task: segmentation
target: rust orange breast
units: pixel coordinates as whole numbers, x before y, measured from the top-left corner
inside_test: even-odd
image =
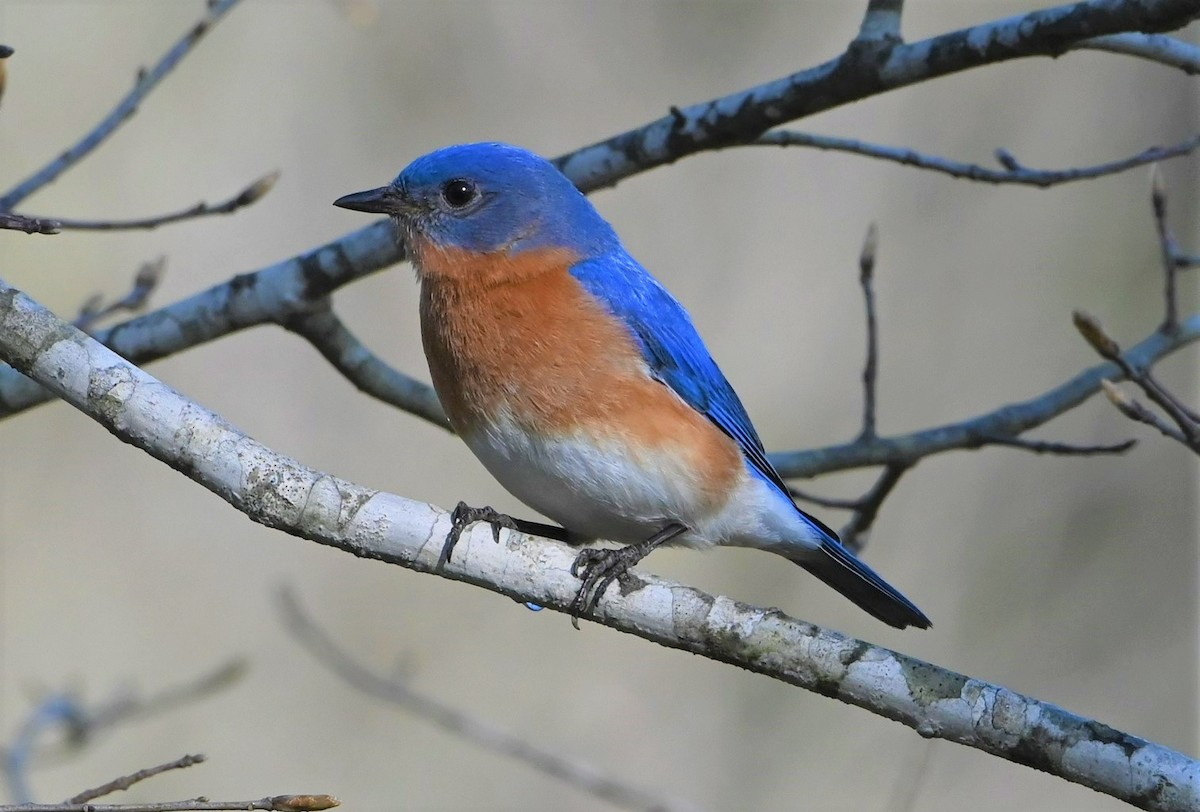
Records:
[[[440,251],[435,259],[427,249],[422,262],[421,324],[424,346],[435,388],[456,431],[467,435],[504,413],[534,433],[563,436],[585,431],[600,439],[611,439],[652,454],[667,450],[693,460],[700,469],[726,471],[731,478],[742,468],[741,455],[736,443],[664,385],[650,377],[638,346],[626,327],[568,273],[575,256],[564,250],[530,250],[514,256],[493,257]],[[730,483],[712,482],[717,489]]]

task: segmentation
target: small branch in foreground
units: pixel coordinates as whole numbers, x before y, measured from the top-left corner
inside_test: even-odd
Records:
[[[0,211],[9,212],[30,195],[57,179],[61,174],[93,151],[136,111],[140,103],[159,83],[195,46],[212,27],[236,4],[239,0],[221,0],[208,3],[205,16],[189,28],[186,34],[150,69],[139,73],[134,87],[104,119],[75,144],[64,151],[44,167],[20,183],[0,198]]]
[[[23,231],[28,234],[59,234],[62,228],[62,223],[57,220],[24,216],[0,211],[0,229]]]
[[[367,669],[337,645],[333,637],[320,628],[306,613],[292,590],[284,588],[279,591],[279,606],[285,628],[311,655],[352,687],[371,696],[399,706],[419,717],[463,738],[475,745],[514,759],[580,790],[622,808],[649,811],[696,810],[692,805],[648,793],[613,777],[605,775],[592,766],[538,747],[500,728],[416,691],[403,678],[385,678]]]
[[[938,172],[952,177],[987,183],[1026,185],[1044,188],[1060,184],[1114,174],[1136,167],[1189,154],[1200,146],[1200,133],[1171,146],[1149,148],[1135,155],[1107,163],[1084,167],[1055,170],[1034,169],[1023,165],[1007,150],[998,149],[995,154],[1004,169],[994,169],[975,164],[964,163],[906,148],[875,144],[858,140],[789,130],[772,130],[749,142],[747,146],[799,146],[831,151],[846,152]]]
[[[201,754],[187,754],[173,761],[140,770],[134,773],[116,778],[104,784],[77,794],[64,803],[69,804],[84,804],[95,799],[111,794],[117,791],[124,791],[142,781],[168,771],[187,768],[205,761],[206,757]]]
[[[87,300],[72,323],[78,328],[87,332],[101,319],[118,312],[136,312],[144,308],[161,279],[166,267],[166,257],[161,255],[158,259],[144,263],[135,274],[133,286],[125,296],[104,306],[101,294],[95,294]]]
[[[332,796],[319,794],[304,794],[300,795],[278,795],[250,801],[211,801],[203,797],[190,800],[166,802],[119,804],[105,804],[83,803],[0,805],[0,812],[203,812],[248,810],[252,812],[260,810],[271,812],[320,812],[340,806],[340,802]]]
[[[202,202],[182,210],[158,216],[128,220],[80,220],[65,218],[58,218],[46,222],[56,223],[59,228],[65,230],[147,230],[171,223],[213,215],[229,214],[256,202],[268,193],[278,180],[280,173],[276,171],[260,178],[229,199],[213,204]]]

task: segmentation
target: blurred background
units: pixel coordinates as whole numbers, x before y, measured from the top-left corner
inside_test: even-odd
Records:
[[[137,786],[121,800],[330,792],[351,809],[608,810],[605,803],[352,690],[309,657],[283,629],[274,592],[291,584],[313,616],[363,662],[386,672],[401,662],[415,689],[636,785],[712,809],[1118,810],[1113,799],[948,742],[926,742],[904,727],[823,697],[586,623],[577,633],[561,614],[533,612],[486,591],[356,558],[256,526],[211,494],[57,403],[0,422],[0,741],[10,740],[45,692],[72,688],[92,704],[185,682],[240,654],[251,664],[246,678],[215,697],[113,729],[77,757],[30,773],[37,800],[53,801],[126,772],[199,750],[210,763]],[[357,229],[367,220],[329,205],[339,195],[383,184],[413,157],[446,143],[500,138],[552,156],[656,119],[668,110],[764,82],[834,57],[855,34],[865,2],[254,2],[235,9],[96,154],[20,208],[31,215],[100,218],[139,217],[228,196],[273,168],[283,172],[273,193],[241,213],[139,233],[2,236],[3,277],[69,318],[92,292],[122,296],[141,262],[166,254],[168,272],[154,300],[162,305]],[[1116,339],[1132,345],[1161,320],[1161,274],[1146,170],[1048,190],[980,185],[854,156],[756,147],[701,155],[640,175],[592,197],[632,250],[686,305],[774,451],[843,442],[858,432],[864,336],[856,257],[869,222],[879,224],[880,433],[893,434],[958,420],[1039,394],[1098,361],[1070,324],[1072,308],[1092,311]],[[1094,399],[1034,435],[1078,444],[1141,440],[1123,457],[1059,458],[1001,449],[946,454],[922,461],[884,505],[865,558],[934,618],[931,632],[892,631],[776,557],[740,550],[656,552],[648,570],[795,615],[1063,706],[1193,755],[1197,752],[1197,458]],[[1200,127],[1199,86],[1179,71],[1117,55],[1074,53],[975,70],[833,111],[795,126],[989,164],[998,146],[1032,167],[1099,163],[1184,138]],[[461,499],[525,514],[452,435],[359,394],[300,339],[261,327],[152,365],[151,372],[279,451],[356,482],[449,507]],[[16,183],[82,135],[202,13],[201,2],[2,0],[0,41],[15,48],[0,116],[0,189]],[[424,380],[413,277],[406,266],[377,274],[336,294],[338,312],[381,356]],[[1044,3],[911,0],[903,24],[910,41],[1039,6]],[[1195,253],[1200,158],[1165,163],[1173,226]],[[1161,375],[1195,403],[1195,349],[1161,364]],[[856,496],[874,477],[864,471],[800,484],[825,494]],[[1184,279],[1183,308],[1196,309],[1197,281]],[[846,516],[815,511],[836,528]]]

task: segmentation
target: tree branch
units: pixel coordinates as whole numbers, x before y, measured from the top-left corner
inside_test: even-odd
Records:
[[[1200,74],[1200,47],[1182,40],[1160,34],[1120,33],[1088,39],[1074,45],[1073,49],[1089,49],[1134,56],[1158,62],[1181,70],[1190,75]]]
[[[0,211],[0,229],[22,231],[28,234],[59,234],[62,228],[62,223],[56,220],[34,218]]]
[[[867,9],[865,13],[856,39],[861,42],[901,41],[900,28],[903,9],[903,0],[869,0]]]
[[[769,455],[772,463],[783,476],[790,478],[810,477],[821,473],[907,461],[913,462],[930,455],[956,449],[974,449],[997,443],[1002,438],[1013,437],[1043,424],[1080,404],[1099,390],[1103,379],[1118,380],[1125,376],[1114,363],[1104,363],[1087,369],[1064,383],[1028,400],[1007,405],[970,419],[892,437],[881,437],[869,442],[853,442],[807,450],[774,453]],[[1123,355],[1134,366],[1148,366],[1163,357],[1200,339],[1200,313],[1181,322],[1177,331],[1169,335],[1156,331]]]
[[[169,762],[140,770],[134,773],[116,778],[102,785],[79,793],[67,800],[66,804],[83,804],[114,792],[127,790],[136,784],[147,779],[168,771],[187,768],[206,761],[206,757],[201,754],[189,754]]]
[[[58,230],[151,230],[167,224],[214,215],[229,214],[258,201],[272,189],[279,177],[279,171],[263,176],[229,199],[216,203],[201,202],[182,210],[157,216],[127,220],[80,220],[65,218],[43,219],[39,222],[54,224]]]
[[[1200,764],[1176,752],[1014,692],[789,617],[633,571],[601,599],[589,618],[655,642],[730,663],[867,709],[916,729],[921,735],[959,742],[1060,776],[1150,810],[1191,810],[1200,805]],[[256,522],[360,556],[398,564],[421,572],[432,572],[450,524],[449,515],[426,504],[366,488],[314,470],[274,452],[139,369],[0,280],[0,357],[100,423],[117,437],[144,450],[215,493]],[[559,611],[569,611],[579,584],[569,571],[577,551],[564,544],[508,531],[496,545],[488,528],[477,528],[460,541],[457,555],[439,574]]]
[[[136,112],[141,102],[159,83],[194,47],[203,37],[240,0],[216,0],[207,4],[206,14],[150,69],[139,72],[134,87],[101,122],[76,143],[44,167],[14,187],[0,198],[0,212],[9,212],[32,194],[55,180],[65,171],[88,155],[105,140],[122,124]]]
[[[354,688],[366,694],[401,707],[413,714],[480,747],[516,760],[566,784],[622,808],[660,812],[698,812],[698,808],[689,803],[652,794],[601,772],[591,765],[539,747],[511,733],[413,689],[407,680],[380,676],[356,661],[308,616],[291,590],[282,589],[278,600],[285,627],[312,656]]]
[[[1189,154],[1200,146],[1200,133],[1168,147],[1155,146],[1125,158],[1092,166],[1054,170],[1042,170],[1022,166],[1007,150],[997,150],[996,155],[1005,168],[996,169],[955,161],[947,158],[922,153],[912,149],[870,143],[857,140],[788,130],[771,130],[751,142],[748,146],[797,146],[850,153],[889,161],[945,174],[952,177],[987,183],[1025,185],[1041,188],[1114,174],[1133,168]]]

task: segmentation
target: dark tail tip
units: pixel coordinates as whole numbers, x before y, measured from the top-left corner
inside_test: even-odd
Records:
[[[895,628],[903,629],[912,626],[923,629],[931,628],[932,624],[928,617],[910,601],[839,543],[827,539],[823,545],[819,556],[805,560],[797,559],[796,562],[877,619]]]

